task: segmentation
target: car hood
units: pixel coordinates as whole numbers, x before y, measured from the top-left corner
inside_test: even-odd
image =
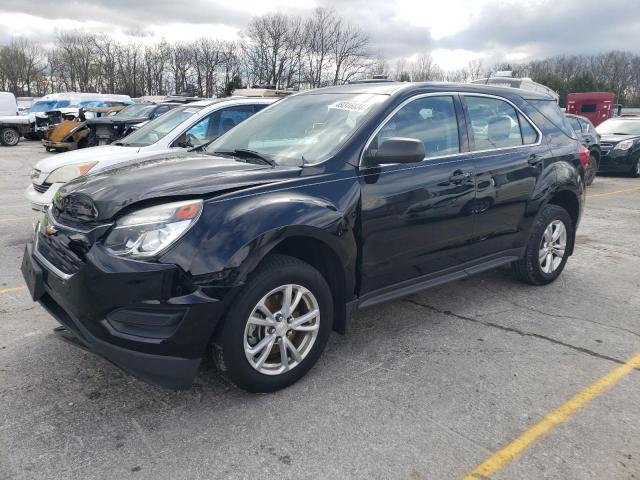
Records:
[[[600,138],[601,142],[605,143],[616,144],[625,140],[636,139],[640,138],[640,135],[614,135],[600,134]]]
[[[228,157],[183,152],[170,155],[159,155],[140,161],[127,162],[100,172],[81,177],[63,186],[54,206],[71,211],[76,201],[86,206],[88,201],[92,204],[88,209],[94,211],[91,221],[98,222],[110,219],[123,208],[142,201],[170,197],[207,197],[222,193],[285,180],[299,175],[300,167],[292,167],[260,165],[238,161]]]
[[[97,118],[90,119],[86,120],[89,125],[95,125],[99,124],[104,125],[121,125],[136,124],[150,120],[148,117],[137,117],[139,118],[126,117],[115,115],[113,116],[109,116]]]
[[[139,147],[131,147],[108,145],[83,149],[75,150],[59,154],[52,156],[48,156],[37,162],[34,168],[48,174],[59,167],[92,161],[97,161],[99,164],[94,167],[93,172],[114,164],[129,160],[138,153]]]

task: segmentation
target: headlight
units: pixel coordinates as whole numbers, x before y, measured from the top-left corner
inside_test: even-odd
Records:
[[[118,220],[105,241],[105,246],[115,255],[137,258],[142,258],[155,256],[175,242],[195,224],[201,213],[203,204],[202,200],[189,200],[160,205],[140,210],[125,216]]]
[[[630,149],[633,145],[635,140],[631,139],[629,140],[625,140],[617,144],[614,148],[614,150],[626,150]]]
[[[98,163],[94,161],[80,164],[66,165],[55,170],[49,174],[46,180],[47,183],[66,183],[87,173]]]

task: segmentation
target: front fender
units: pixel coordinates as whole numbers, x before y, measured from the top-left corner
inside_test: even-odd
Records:
[[[284,240],[293,236],[311,238],[323,242],[338,256],[341,264],[350,269],[355,263],[357,249],[355,232],[356,210],[359,198],[359,188],[357,182],[336,182],[331,191],[332,199],[320,196],[310,188],[263,193],[256,195],[220,200],[213,200],[206,203],[196,231],[190,233],[187,245],[172,252],[162,260],[179,264],[195,278],[210,279],[210,284],[232,287],[242,284],[247,276],[272,249]]]

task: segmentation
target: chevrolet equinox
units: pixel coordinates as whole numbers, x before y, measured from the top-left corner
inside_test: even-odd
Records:
[[[574,248],[575,235],[584,203],[584,170],[589,158],[552,98],[542,93],[484,85],[388,83],[331,87],[296,94],[264,109],[204,148],[179,155],[164,154],[81,177],[60,189],[25,250],[22,271],[32,296],[63,325],[56,330],[143,380],[171,388],[189,388],[204,356],[211,354],[220,372],[233,383],[252,392],[269,392],[288,386],[303,376],[318,360],[333,329],[344,334],[353,311],[510,263],[516,278],[533,285],[549,284],[559,276]]]

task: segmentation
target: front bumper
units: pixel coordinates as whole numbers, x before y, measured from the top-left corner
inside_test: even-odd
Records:
[[[78,148],[77,142],[57,142],[46,139],[42,139],[42,144],[47,148],[59,149],[64,150],[74,150]]]
[[[605,173],[603,172],[618,173],[625,173],[630,172],[634,165],[634,161],[637,156],[628,151],[611,149],[607,151],[603,150],[598,169],[598,172]]]
[[[206,295],[199,289],[190,288],[187,277],[177,266],[128,260],[112,256],[99,245],[94,245],[82,261],[72,260],[73,252],[52,252],[46,244],[45,235],[37,230],[35,244],[28,244],[25,249],[21,270],[32,296],[88,349],[110,361],[127,372],[147,382],[174,389],[190,388],[223,309],[223,301]],[[56,239],[58,243],[66,240]]]

